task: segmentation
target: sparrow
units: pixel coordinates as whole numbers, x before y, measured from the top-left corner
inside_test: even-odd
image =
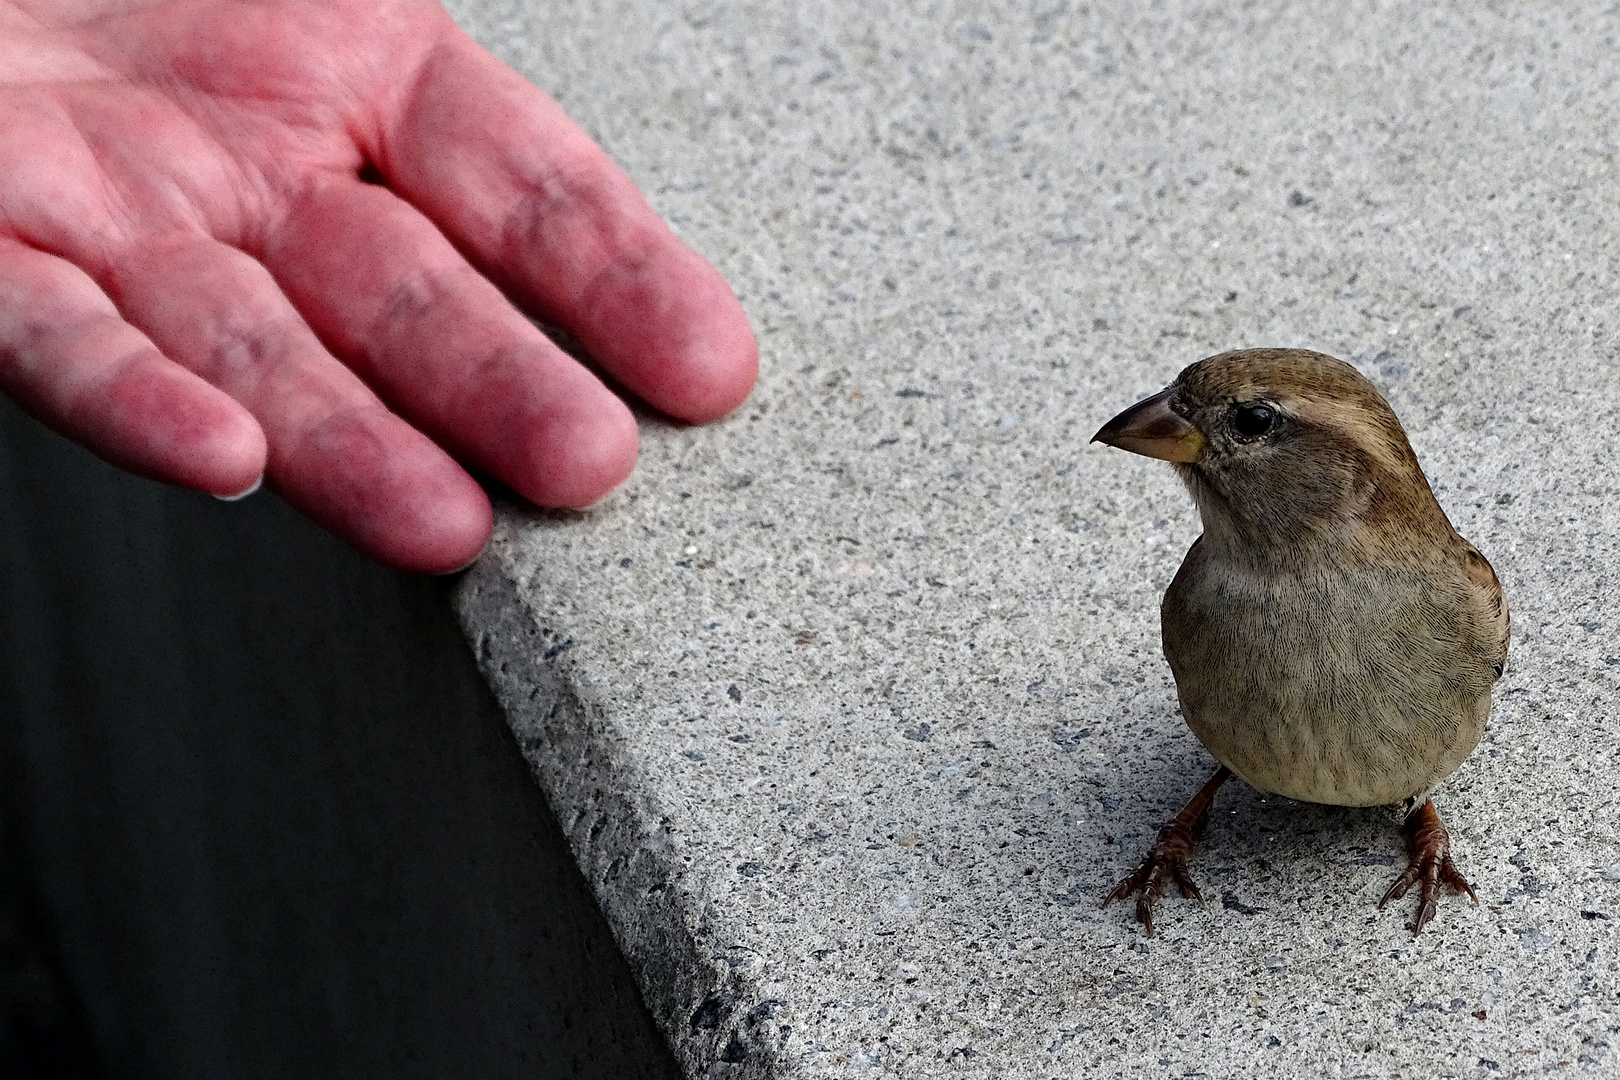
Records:
[[[1350,806],[1403,804],[1408,865],[1381,899],[1379,909],[1418,886],[1414,939],[1435,914],[1441,882],[1478,900],[1450,857],[1450,837],[1429,795],[1474,750],[1485,728],[1493,684],[1503,673],[1509,642],[1509,614],[1500,583],[1485,557],[1456,531],[1438,504],[1395,413],[1370,382],[1347,363],[1306,349],[1254,349],[1220,353],[1187,366],[1167,389],[1130,407],[1103,426],[1092,441],[1170,462],[1198,506],[1203,528],[1162,599],[1161,636],[1185,721],[1221,767],[1160,833],[1142,864],[1105,897],[1102,906],[1137,895],[1136,917],[1152,935],[1152,906],[1172,880],[1186,898],[1200,897],[1187,865],[1220,786],[1234,775],[1258,791],[1314,803]]]

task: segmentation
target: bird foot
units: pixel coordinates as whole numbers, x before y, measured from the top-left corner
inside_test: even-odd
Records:
[[[1104,897],[1102,907],[1137,894],[1136,919],[1144,926],[1148,937],[1153,935],[1152,907],[1172,880],[1185,898],[1201,900],[1201,894],[1188,873],[1188,863],[1196,841],[1203,831],[1215,793],[1231,774],[1223,766],[1176,817],[1161,829],[1142,864]]]
[[[1136,918],[1145,928],[1148,936],[1155,934],[1151,909],[1170,881],[1174,881],[1184,898],[1201,899],[1201,894],[1188,873],[1188,864],[1196,837],[1194,828],[1178,819],[1161,829],[1147,856],[1137,870],[1120,882],[1103,900],[1102,907],[1106,908],[1112,902],[1126,899],[1139,892],[1136,904]]]
[[[1385,894],[1378,906],[1381,911],[1389,901],[1401,899],[1414,884],[1419,886],[1419,904],[1415,921],[1411,928],[1414,940],[1436,913],[1440,882],[1448,884],[1460,894],[1465,893],[1477,904],[1477,896],[1469,883],[1451,861],[1449,854],[1449,836],[1431,800],[1426,800],[1422,807],[1409,816],[1403,828],[1408,846],[1409,865]]]

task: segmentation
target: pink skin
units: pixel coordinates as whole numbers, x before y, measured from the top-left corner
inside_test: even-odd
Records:
[[[626,478],[636,458],[637,430],[627,406],[524,319],[501,291],[579,338],[617,382],[667,414],[697,423],[721,417],[746,398],[757,372],[757,346],[739,304],[717,271],[673,236],[626,178],[552,100],[477,46],[430,0],[0,0],[0,388],[42,420],[110,461],[141,474],[223,495],[246,490],[261,476],[290,502],[373,557],[406,570],[441,572],[467,563],[487,540],[492,510],[470,467],[544,506],[581,507]]]

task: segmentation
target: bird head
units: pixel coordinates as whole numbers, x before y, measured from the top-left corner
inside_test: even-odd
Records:
[[[1350,365],[1322,354],[1298,349],[1255,349],[1222,353],[1189,365],[1167,389],[1130,407],[1107,423],[1092,440],[1173,463],[1199,506],[1206,533],[1218,542],[1233,538],[1251,547],[1298,546],[1324,541],[1367,540],[1366,532],[1449,529],[1398,420],[1373,385]]]

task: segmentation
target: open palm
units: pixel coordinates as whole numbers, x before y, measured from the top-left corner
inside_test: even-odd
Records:
[[[478,47],[430,0],[0,0],[0,387],[38,417],[113,462],[149,476],[222,494],[244,491],[262,476],[289,501],[372,556],[409,570],[448,570],[471,559],[487,537],[491,507],[468,467],[543,505],[583,506],[622,480],[634,463],[637,433],[630,411],[592,374],[553,345],[502,294],[573,333],[618,382],[659,409],[694,422],[722,416],[746,395],[754,379],[757,348],[739,304],[715,270],[672,235],[626,178],[550,99]]]

